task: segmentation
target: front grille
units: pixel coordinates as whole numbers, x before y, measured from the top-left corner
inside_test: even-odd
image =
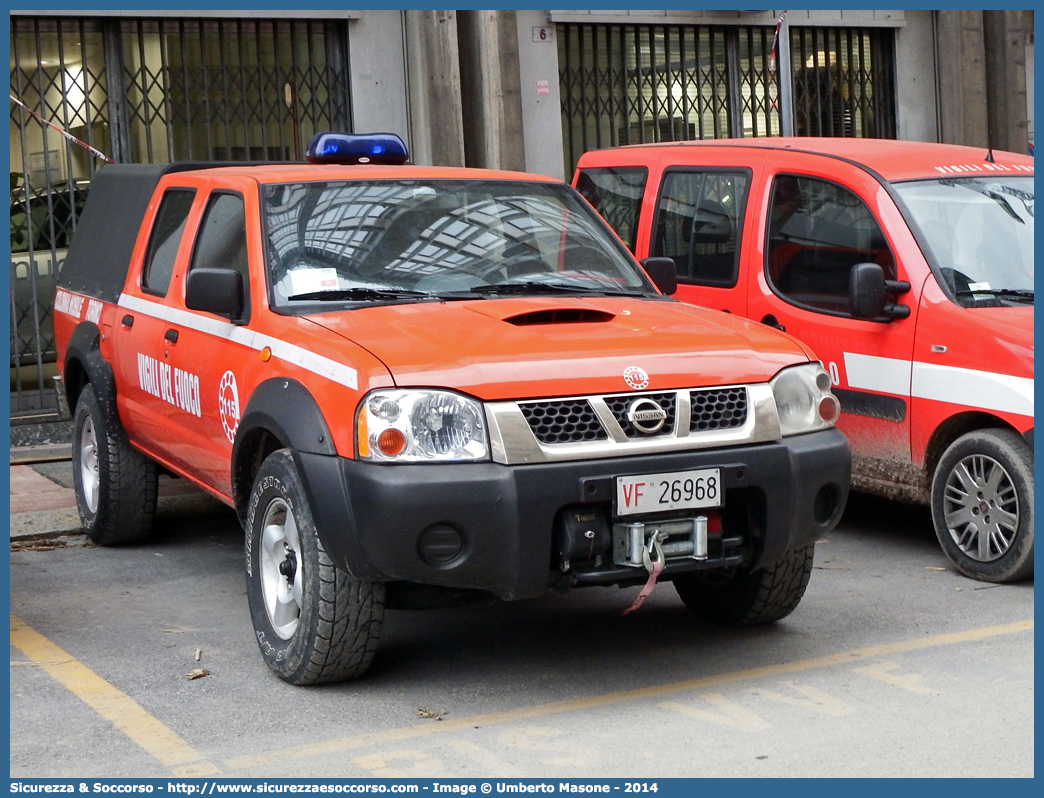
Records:
[[[628,438],[640,438],[672,434],[675,428],[676,410],[676,392],[668,393],[642,394],[631,394],[605,397],[605,402]],[[627,418],[628,409],[638,399],[650,399],[657,403],[666,413],[667,417],[661,429],[655,433],[644,433],[635,428]]]
[[[608,437],[587,399],[571,399],[524,403],[520,403],[519,407],[537,439],[545,444],[569,443],[604,440]]]
[[[735,388],[700,390],[690,392],[691,407],[690,432],[729,429],[743,426],[747,416],[747,390],[741,386]]]

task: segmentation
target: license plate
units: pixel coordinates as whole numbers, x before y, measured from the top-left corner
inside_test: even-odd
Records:
[[[689,471],[620,477],[616,479],[616,516],[625,516],[668,511],[721,506],[723,496],[719,469],[701,469]]]

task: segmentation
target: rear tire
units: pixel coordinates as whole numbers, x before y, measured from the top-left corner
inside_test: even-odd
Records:
[[[932,480],[932,514],[936,533],[943,550],[960,573],[982,581],[1001,583],[1018,581],[1033,576],[1034,529],[1033,525],[1034,477],[1033,451],[1019,434],[1007,429],[983,429],[963,435],[947,448],[940,459]]]
[[[255,480],[248,505],[246,528],[246,561],[248,601],[256,638],[266,664],[281,679],[295,685],[321,684],[358,678],[369,668],[377,647],[383,621],[385,585],[357,579],[334,565],[320,542],[300,476],[289,449],[280,449],[269,456],[262,465]]]
[[[78,399],[74,416],[73,459],[73,478],[78,511],[83,529],[90,539],[101,546],[143,541],[151,532],[157,504],[157,469],[155,463],[132,447],[119,419],[113,414],[105,413],[92,385],[87,384]]]
[[[697,617],[713,623],[731,626],[747,626],[775,622],[790,614],[801,601],[808,583],[813,563],[814,545],[787,552],[783,559],[773,565],[756,570],[738,569],[727,575],[704,572],[691,572],[674,576],[675,589],[685,605]]]

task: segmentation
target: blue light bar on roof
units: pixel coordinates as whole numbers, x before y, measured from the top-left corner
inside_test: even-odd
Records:
[[[327,132],[316,134],[312,139],[306,151],[306,161],[315,164],[368,164],[397,165],[405,163],[408,159],[408,154],[405,144],[397,135],[388,133],[356,134]]]

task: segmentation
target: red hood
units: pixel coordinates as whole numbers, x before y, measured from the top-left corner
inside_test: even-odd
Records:
[[[398,386],[432,386],[453,388],[486,400],[633,391],[623,379],[624,369],[637,366],[649,375],[648,390],[765,381],[785,366],[809,361],[804,349],[790,337],[753,322],[682,303],[634,298],[568,298],[542,297],[393,305],[311,316],[309,320],[369,350],[387,366]],[[586,314],[587,321],[560,321],[570,315]],[[548,320],[557,310],[558,323],[534,323]]]

